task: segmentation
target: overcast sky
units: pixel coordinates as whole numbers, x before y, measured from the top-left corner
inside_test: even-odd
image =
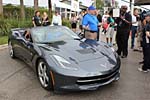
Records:
[[[20,4],[20,0],[3,0],[3,3],[6,4],[10,3],[13,4],[18,4],[16,5]],[[39,6],[47,7],[48,5],[48,0],[39,0]],[[29,6],[33,6],[34,2],[34,0],[24,0],[24,4]],[[90,5],[91,4],[91,0],[78,0],[83,2],[83,4]],[[52,0],[53,3],[58,1],[60,0]]]
[[[13,4],[20,4],[20,0],[3,0],[3,3],[6,4],[10,3]],[[47,5],[48,0],[39,0],[39,5],[42,6],[46,7]],[[24,0],[24,4],[26,5],[33,6],[34,0]],[[83,2],[83,4],[90,5],[91,4],[91,0],[78,0]],[[56,2],[60,0],[52,0],[52,2]],[[121,0],[116,0],[119,1],[120,5],[122,3]]]
[[[20,0],[3,0],[3,3],[5,4],[12,3],[10,4],[15,4],[19,5],[20,4]],[[47,7],[48,5],[48,0],[39,0],[39,6]],[[34,2],[34,0],[24,0],[24,4],[29,6],[33,6]],[[90,5],[91,4],[91,0],[78,0],[83,2],[83,4]],[[123,5],[127,5],[128,7],[129,4],[124,2],[121,0],[115,0],[119,2],[119,6]],[[52,0],[52,2],[56,2],[60,0]],[[150,9],[150,5],[147,6],[145,7]],[[130,0],[125,0],[128,1]]]

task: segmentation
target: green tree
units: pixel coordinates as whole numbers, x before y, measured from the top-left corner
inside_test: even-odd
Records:
[[[34,0],[34,10],[37,11],[38,9],[38,0]]]
[[[20,5],[21,11],[20,15],[21,13],[21,19],[25,19],[25,13],[24,4],[24,0],[20,0]]]
[[[104,5],[104,4],[103,0],[96,0],[96,8],[99,9],[103,9]]]
[[[50,17],[52,17],[52,4],[51,0],[48,0],[48,6]]]
[[[3,3],[2,2],[4,1],[0,0],[0,17],[3,17]]]

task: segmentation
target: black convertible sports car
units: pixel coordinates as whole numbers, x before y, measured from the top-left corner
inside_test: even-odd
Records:
[[[45,27],[37,27],[29,29],[12,29],[12,33],[9,37],[8,43],[10,56],[13,58],[17,57],[21,59],[25,62],[32,67],[37,74],[37,76],[41,85],[44,89],[49,90],[54,89],[54,91],[62,91],[66,90],[71,91],[90,90],[94,90],[100,87],[101,86],[108,84],[119,79],[120,73],[120,60],[118,56],[115,51],[104,43],[102,42],[98,42],[94,40],[86,39],[81,39],[73,32],[68,28],[63,26],[49,26]]]

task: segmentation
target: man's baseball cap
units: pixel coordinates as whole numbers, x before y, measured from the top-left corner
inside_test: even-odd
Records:
[[[88,7],[88,10],[95,10],[97,9],[93,6]]]

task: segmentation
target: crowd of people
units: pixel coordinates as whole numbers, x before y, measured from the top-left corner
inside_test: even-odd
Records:
[[[96,37],[100,38],[99,37],[99,33],[100,29],[99,26],[103,26],[103,30],[100,30],[106,34],[106,42],[109,46],[113,46],[112,40],[112,38],[113,40],[114,30],[116,30],[116,35],[117,51],[118,55],[122,58],[126,58],[128,55],[128,41],[131,34],[131,49],[133,49],[133,51],[143,51],[143,61],[139,63],[144,65],[141,66],[143,67],[139,67],[138,70],[143,72],[147,72],[150,71],[150,12],[144,12],[146,13],[141,12],[136,8],[134,9],[133,14],[132,16],[129,11],[128,13],[127,10],[127,6],[121,6],[120,11],[120,16],[115,18],[113,16],[113,10],[107,11],[106,11],[101,20],[98,20],[98,18],[100,18],[97,14],[97,13],[96,9],[92,6],[91,5],[88,9],[88,10],[87,14],[84,15],[82,19],[82,26],[84,30],[85,38],[87,39],[98,40]],[[135,43],[135,38],[137,37],[136,42],[136,46]]]
[[[144,65],[143,66],[138,68],[138,70],[144,72],[148,72],[150,69],[150,12],[140,12],[139,14],[139,10],[136,7],[133,12],[133,15],[130,14],[130,12],[127,12],[127,6],[121,6],[120,11],[120,16],[115,18],[113,16],[113,9],[109,11],[106,11],[104,15],[102,17],[99,12],[94,6],[89,6],[86,11],[81,11],[79,15],[77,17],[76,14],[72,14],[70,21],[71,27],[74,32],[77,32],[78,28],[80,31],[78,35],[89,40],[99,41],[99,34],[102,32],[106,35],[106,42],[109,46],[113,47],[113,37],[116,29],[116,40],[115,38],[117,45],[117,53],[120,57],[125,58],[128,56],[128,41],[131,34],[131,49],[133,49],[133,51],[143,51],[143,61],[139,63]],[[50,22],[48,16],[46,12],[43,13],[42,18],[40,16],[40,12],[36,10],[35,15],[32,19],[33,25],[34,27],[39,26],[45,26],[50,25]],[[62,21],[61,17],[58,13],[57,11],[56,11],[52,19],[51,25],[62,25]],[[135,38],[137,37],[136,42],[135,44]],[[79,23],[79,29],[78,26],[78,21]],[[102,27],[102,31],[101,28],[100,27]]]
[[[33,15],[32,22],[34,27],[41,26],[47,26],[51,24],[52,25],[62,25],[62,19],[58,12],[56,10],[55,12],[54,16],[53,14],[52,22],[50,22],[48,15],[46,12],[43,12],[42,18],[39,11],[36,11],[34,17]]]

